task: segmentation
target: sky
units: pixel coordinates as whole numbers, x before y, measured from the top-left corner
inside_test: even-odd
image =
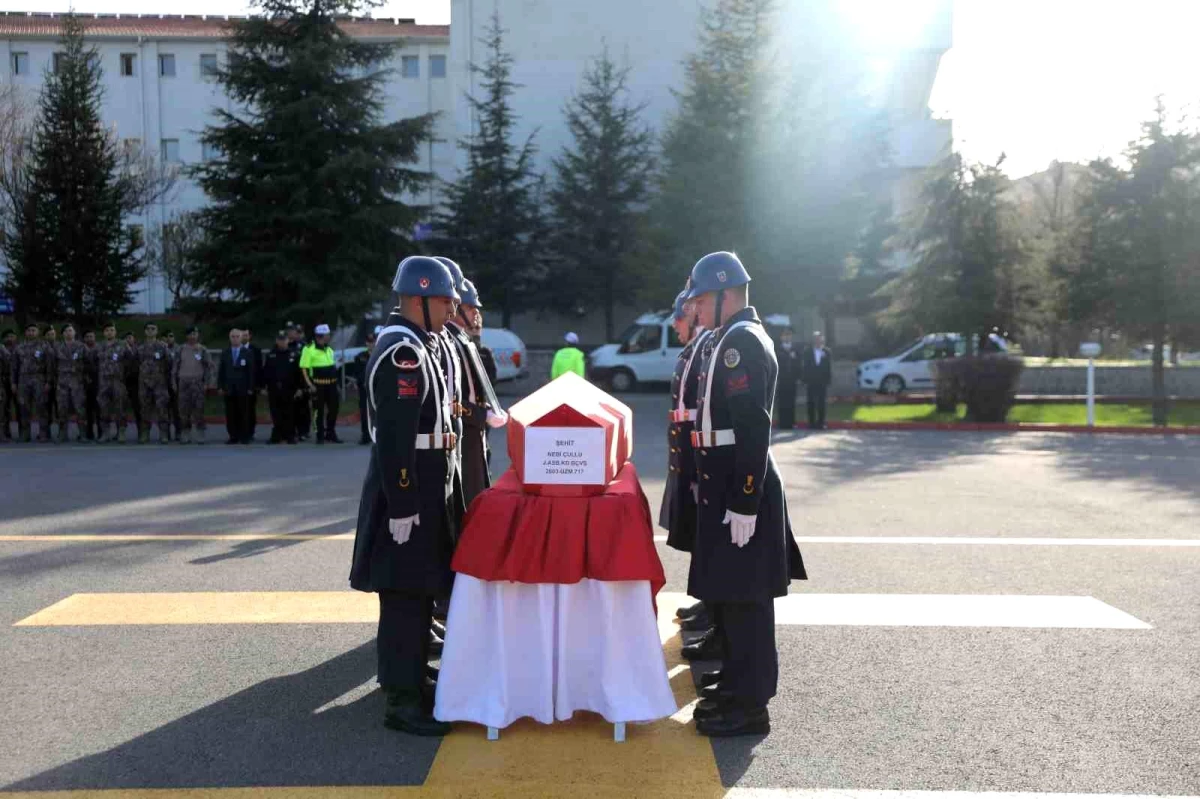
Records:
[[[971,161],[994,161],[1004,152],[1006,171],[1015,178],[1046,168],[1052,160],[1083,161],[1102,156],[1118,157],[1153,109],[1155,95],[1161,94],[1176,112],[1190,111],[1200,98],[1200,72],[1186,54],[1193,51],[1195,31],[1200,30],[1200,0],[954,0],[954,47],[944,57],[929,105],[936,116],[953,119],[956,147]],[[419,24],[448,24],[450,0],[393,0],[371,12],[374,16],[415,18]],[[75,9],[82,13],[160,13],[162,0],[75,0]],[[176,0],[170,5],[174,13],[245,14],[249,7],[243,0]],[[10,8],[32,11],[62,11],[66,0],[10,0]],[[587,0],[557,0],[561,2],[591,2]]]

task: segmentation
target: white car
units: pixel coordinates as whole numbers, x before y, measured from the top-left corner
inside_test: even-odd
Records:
[[[645,313],[619,336],[619,343],[601,345],[588,355],[587,372],[592,381],[607,383],[614,391],[623,392],[632,390],[641,382],[670,382],[676,361],[683,347],[670,323],[670,312]]]
[[[865,361],[857,366],[856,372],[858,387],[887,394],[896,394],[906,390],[931,389],[934,385],[934,379],[930,364],[939,359],[962,356],[965,352],[966,341],[960,334],[946,333],[937,333],[927,335],[906,345],[887,357]]]
[[[509,330],[484,327],[481,339],[484,346],[492,350],[497,370],[497,383],[523,378],[528,372],[528,362],[526,348],[521,339]],[[338,367],[352,363],[358,354],[365,351],[366,347],[353,347],[335,351],[335,362]]]

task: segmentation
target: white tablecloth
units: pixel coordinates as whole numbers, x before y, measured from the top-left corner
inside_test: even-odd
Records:
[[[597,712],[610,722],[647,722],[672,715],[678,710],[669,683],[648,581],[605,582],[586,579],[571,585],[486,582],[461,573],[456,578],[449,612],[434,714],[442,721],[469,721],[499,729],[526,715],[542,723],[569,719],[576,710]]]

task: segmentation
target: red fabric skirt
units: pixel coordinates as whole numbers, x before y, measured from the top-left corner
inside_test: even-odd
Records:
[[[453,561],[452,570],[487,581],[574,584],[585,578],[604,581],[650,581],[653,596],[665,585],[665,574],[654,544],[650,510],[633,464],[628,462],[601,495],[572,497],[541,496],[524,492],[515,471],[510,467],[492,487],[479,494],[469,509]]]

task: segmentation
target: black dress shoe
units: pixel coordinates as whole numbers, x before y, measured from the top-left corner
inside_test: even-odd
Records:
[[[326,437],[326,440],[330,443],[338,444],[345,443],[335,434]]]
[[[427,678],[435,682],[439,679],[440,672],[439,668],[431,665],[427,665],[425,673]]]
[[[436,721],[422,706],[422,698],[419,692],[402,694],[389,692],[387,700],[387,707],[385,711],[384,726],[391,729],[419,736],[432,737],[442,737],[452,730],[450,723]]]
[[[705,610],[705,606],[702,600],[689,606],[677,610],[675,615],[677,619],[683,620]]]
[[[433,619],[431,623],[431,630],[434,635],[444,639],[446,636],[446,627],[442,623],[435,619]]]
[[[722,715],[729,711],[733,703],[733,699],[732,695],[723,695],[717,698],[707,698],[700,701],[693,712],[693,718],[698,721],[717,717]]]
[[[444,640],[431,632],[430,632],[429,655],[436,657],[440,657],[444,648]]]
[[[722,678],[723,674],[721,670],[714,670],[716,671],[704,672],[699,677],[699,684],[701,688],[709,687],[718,683]]]
[[[705,611],[701,612],[680,621],[680,626],[682,630],[690,632],[702,632],[714,626],[709,614]]]
[[[768,710],[764,707],[748,709],[726,706],[725,710],[717,715],[708,717],[697,721],[697,733],[710,737],[729,737],[749,735],[767,735],[770,731],[770,722]]]
[[[682,647],[681,654],[687,661],[697,661],[720,660],[723,656],[722,647],[714,631],[710,631],[695,642]]]
[[[712,685],[701,687],[697,694],[703,699],[712,699],[717,700],[733,696],[728,690],[722,687],[720,682]]]
[[[433,619],[444,623],[447,619],[449,604],[449,599],[444,600],[436,600],[434,603],[432,617]]]

